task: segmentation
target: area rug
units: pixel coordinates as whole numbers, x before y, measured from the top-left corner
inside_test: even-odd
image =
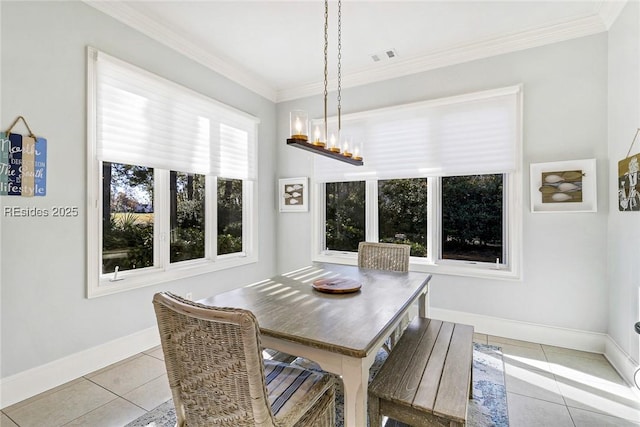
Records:
[[[474,343],[472,380],[473,384],[473,398],[469,401],[467,426],[474,427],[508,427],[509,425],[502,353],[500,348],[495,346]],[[175,409],[171,399],[141,417],[130,423],[125,427],[174,427],[176,422]],[[336,427],[343,427],[343,394],[340,386],[336,393]],[[386,359],[386,352],[381,351],[376,355],[376,360],[371,368],[370,375],[372,379]],[[403,427],[403,424],[389,420],[386,426]],[[300,363],[298,359],[293,363]]]

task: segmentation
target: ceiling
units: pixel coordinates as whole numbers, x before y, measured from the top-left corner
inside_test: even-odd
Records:
[[[627,0],[550,1],[468,1],[396,0],[382,1],[342,0],[342,88],[354,86],[449,65],[606,31],[622,8]],[[323,89],[324,2],[316,0],[276,1],[269,0],[237,1],[93,1],[87,3],[273,101],[282,101],[320,93]],[[337,1],[329,3],[330,24],[329,33],[329,90],[335,89],[337,72]],[[391,59],[384,53],[392,49],[396,56]],[[378,55],[382,60],[375,62],[371,55]]]

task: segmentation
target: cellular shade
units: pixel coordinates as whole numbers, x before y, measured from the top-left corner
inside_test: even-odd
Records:
[[[210,174],[223,177],[252,180],[256,178],[256,136],[258,119],[184,87],[98,51],[96,57],[96,151],[99,160],[131,164],[191,173]]]

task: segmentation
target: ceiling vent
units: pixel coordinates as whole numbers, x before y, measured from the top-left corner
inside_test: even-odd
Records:
[[[395,49],[391,48],[392,49],[387,49],[370,55],[373,62],[377,62],[388,61],[396,58],[398,55]]]

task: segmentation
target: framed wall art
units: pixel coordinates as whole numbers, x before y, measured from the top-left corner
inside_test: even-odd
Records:
[[[308,211],[309,206],[308,202],[309,198],[308,193],[308,177],[301,177],[299,178],[293,178],[279,179],[279,212],[304,212]]]
[[[530,173],[531,211],[537,213],[597,212],[596,187],[596,159],[591,159],[530,164]]]

